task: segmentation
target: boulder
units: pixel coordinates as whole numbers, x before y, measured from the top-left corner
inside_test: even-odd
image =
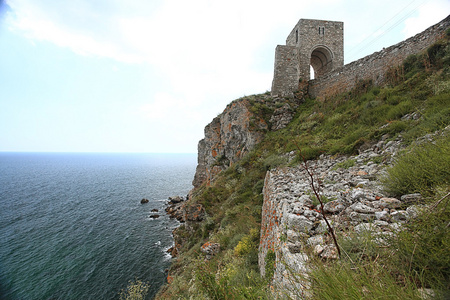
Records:
[[[411,218],[415,218],[426,209],[426,206],[424,205],[412,205],[406,209],[406,211]]]
[[[304,216],[300,216],[293,214],[289,214],[288,217],[288,224],[289,228],[295,231],[301,232],[309,234],[311,230],[313,227],[313,223]]]
[[[153,219],[159,218],[161,216],[157,214],[153,215],[148,216]]]
[[[350,208],[354,211],[359,213],[368,214],[375,213],[375,209],[373,208],[358,202],[351,205]]]
[[[205,253],[206,255],[206,259],[208,260],[212,258],[212,256],[213,256],[219,252],[220,252],[220,245],[219,243],[207,242],[201,246],[201,252]]]
[[[368,222],[374,219],[375,217],[375,215],[373,214],[367,214],[355,212],[351,212],[349,215],[350,220],[354,222]]]
[[[336,214],[340,212],[346,208],[341,200],[334,200],[329,202],[324,205],[324,212],[327,213]]]
[[[167,198],[169,199],[169,204],[176,204],[181,202],[185,200],[183,198],[179,196],[174,196],[176,197],[171,197]]]
[[[377,201],[373,201],[372,204],[375,208],[382,208],[380,209],[387,208],[397,208],[401,206],[402,202],[399,200],[395,198],[388,198],[384,197],[382,198],[381,198]]]
[[[322,245],[324,244],[324,236],[322,235],[316,235],[307,239],[307,244],[311,246]]]
[[[338,258],[338,254],[337,249],[334,245],[326,245],[320,255],[320,257],[321,257],[326,260],[336,259]]]
[[[418,202],[422,200],[422,197],[420,193],[416,193],[412,194],[408,194],[401,196],[401,202],[406,203],[414,203]]]
[[[300,243],[292,243],[288,242],[287,241],[286,246],[288,249],[290,253],[298,253],[302,252],[302,244]]]
[[[145,198],[143,198],[140,202],[141,204],[145,204],[149,202],[149,200]]]
[[[400,211],[395,211],[391,213],[391,220],[395,222],[403,222],[410,218],[409,217],[408,212],[404,210],[398,210]]]
[[[386,222],[390,221],[390,214],[386,211],[382,210],[384,211],[379,212],[375,212],[375,216],[377,220],[384,221],[388,221]]]

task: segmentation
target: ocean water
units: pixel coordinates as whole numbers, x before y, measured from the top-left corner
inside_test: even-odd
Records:
[[[196,164],[196,154],[94,154],[40,153],[0,153],[0,299],[117,299],[121,290],[126,288],[129,281],[139,279],[152,285],[148,296],[150,300],[164,282],[171,257],[165,252],[173,243],[171,232],[178,224],[176,220],[171,219],[163,212],[168,196],[185,195],[190,191]],[[156,219],[149,218],[152,209],[158,209],[160,217]],[[142,197],[151,200],[146,204],[139,203]]]

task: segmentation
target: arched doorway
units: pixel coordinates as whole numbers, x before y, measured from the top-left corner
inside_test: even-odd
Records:
[[[311,56],[310,64],[311,66],[314,71],[314,75],[311,74],[311,78],[317,78],[322,75],[325,74],[333,69],[333,55],[331,51],[325,46],[318,46],[312,51]]]

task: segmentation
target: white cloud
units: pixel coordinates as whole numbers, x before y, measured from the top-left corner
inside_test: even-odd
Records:
[[[416,9],[418,14],[405,20],[405,25],[404,32],[405,38],[410,37],[422,31],[440,21],[449,15],[450,11],[450,1],[446,0],[441,0],[437,1],[426,1]]]

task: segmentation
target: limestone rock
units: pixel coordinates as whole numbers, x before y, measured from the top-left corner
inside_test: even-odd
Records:
[[[373,214],[367,214],[355,212],[351,212],[349,215],[350,220],[356,222],[368,222],[374,219],[375,217],[375,215]]]
[[[307,244],[311,246],[322,245],[324,244],[324,239],[323,235],[316,235],[309,238],[308,237]]]
[[[292,243],[288,242],[286,245],[290,253],[298,253],[302,252],[302,248],[303,248],[301,243]]]
[[[386,221],[390,221],[390,214],[386,211],[382,210],[384,211],[379,212],[375,212],[375,216],[377,220]]]
[[[207,242],[201,246],[201,252],[205,253],[206,254],[206,258],[207,260],[211,259],[214,255],[220,252],[220,245],[219,243]]]
[[[418,202],[422,200],[422,197],[420,193],[413,193],[415,194],[411,194],[403,195],[401,197],[401,202],[406,203],[414,203]]]
[[[246,154],[253,149],[255,145],[261,141],[264,135],[264,130],[268,130],[268,124],[262,119],[257,118],[249,108],[251,104],[245,98],[231,102],[220,115],[213,119],[211,123],[206,126],[204,131],[205,137],[198,143],[198,163],[193,182],[195,189],[204,183],[209,184],[214,178],[219,173],[227,168],[232,164],[238,161]]]
[[[358,202],[350,206],[350,210],[351,209],[356,212],[366,214],[375,213],[375,209],[373,208]]]
[[[270,120],[270,122],[272,125],[272,130],[278,130],[284,128],[289,124],[293,117],[293,111],[289,104],[286,103],[281,107],[275,110]]]
[[[398,222],[402,222],[406,221],[409,217],[408,212],[404,210],[398,210],[400,211],[395,211],[391,213],[391,217],[393,221]]]
[[[401,201],[395,198],[382,198],[377,201],[372,202],[372,205],[376,208],[397,208],[401,206]]]
[[[185,201],[185,199],[183,199],[183,198],[179,196],[174,196],[176,197],[169,197],[168,200],[169,200],[169,204],[175,204],[179,203],[183,201]]]
[[[306,233],[308,234],[311,230],[313,226],[313,223],[304,216],[300,216],[293,214],[289,214],[287,218],[288,220],[288,226],[293,230],[300,232]]]
[[[327,260],[336,259],[338,258],[338,253],[336,247],[333,245],[326,245],[323,250],[323,251],[320,255],[322,258]]]
[[[406,213],[407,212],[409,217],[414,218],[415,218],[427,207],[424,205],[412,205],[406,209]]]
[[[334,200],[329,202],[324,205],[324,209],[325,213],[330,213],[335,214],[340,212],[345,209],[345,207],[342,201],[343,200]]]

